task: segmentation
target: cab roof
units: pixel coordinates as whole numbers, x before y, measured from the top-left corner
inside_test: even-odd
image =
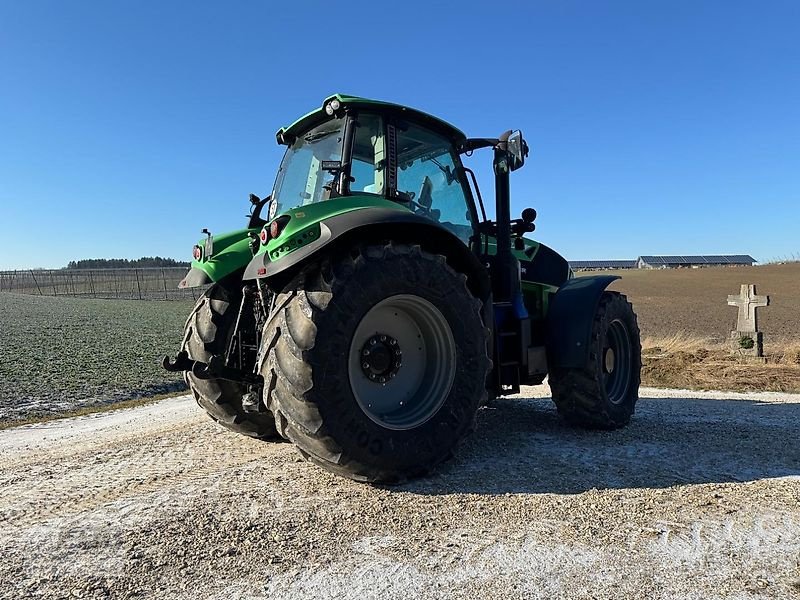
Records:
[[[451,139],[454,143],[458,143],[466,139],[466,135],[460,130],[440,119],[427,113],[408,107],[392,103],[341,94],[335,94],[325,99],[321,106],[301,117],[289,126],[281,128],[276,135],[279,143],[285,143],[284,140],[294,138],[320,123],[327,121],[330,117],[325,111],[325,106],[334,99],[338,100],[341,105],[340,110],[355,109],[362,109],[413,121],[429,128]]]

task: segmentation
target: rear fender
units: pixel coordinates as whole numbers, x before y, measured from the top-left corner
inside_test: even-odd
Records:
[[[549,368],[581,368],[585,366],[589,357],[592,325],[596,311],[603,293],[614,280],[620,279],[620,276],[593,276],[573,278],[564,283],[550,300],[546,321],[546,342]]]
[[[386,208],[363,208],[323,219],[319,222],[320,230],[318,238],[273,263],[266,253],[255,255],[245,270],[244,279],[263,278],[273,289],[278,289],[295,273],[305,265],[324,256],[329,256],[358,244],[371,243],[384,243],[389,240],[400,243],[418,244],[428,251],[444,255],[453,268],[467,275],[470,291],[484,302],[491,294],[491,286],[487,270],[465,243],[449,230],[427,218],[409,212]]]

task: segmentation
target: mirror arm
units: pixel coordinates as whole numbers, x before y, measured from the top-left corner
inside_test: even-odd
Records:
[[[480,148],[493,147],[497,146],[501,140],[492,138],[471,138],[463,141],[458,147],[458,153],[461,154],[468,153]]]

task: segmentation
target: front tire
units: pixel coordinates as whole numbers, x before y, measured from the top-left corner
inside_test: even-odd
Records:
[[[481,303],[467,289],[466,276],[453,270],[442,256],[423,251],[419,246],[391,245],[359,247],[339,260],[303,271],[280,295],[264,330],[260,371],[265,381],[265,401],[275,415],[279,433],[293,442],[307,459],[333,472],[359,481],[392,482],[424,474],[451,455],[461,439],[474,428],[476,410],[486,395],[485,382],[490,363],[487,353],[487,332],[480,315]]]
[[[588,360],[586,365],[579,369],[552,369],[548,377],[552,395],[558,411],[568,423],[582,427],[598,429],[616,429],[628,424],[635,410],[640,382],[641,360],[640,334],[636,317],[632,306],[622,294],[606,291],[602,295],[593,320]]]
[[[239,304],[241,297],[232,293],[219,284],[213,284],[198,300],[185,325],[184,339],[181,349],[186,351],[190,359],[207,363],[213,355],[223,354],[233,333]],[[276,430],[273,416],[270,412],[248,413],[242,407],[242,396],[248,391],[245,385],[222,379],[199,379],[190,372],[184,372],[184,378],[197,403],[214,420],[228,429],[247,436],[264,440],[281,439]]]

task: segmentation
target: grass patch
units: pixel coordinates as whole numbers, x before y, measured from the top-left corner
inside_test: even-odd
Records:
[[[176,392],[183,387],[182,376],[161,369],[160,358],[177,350],[181,341],[184,324],[192,306],[192,301],[162,302],[31,296],[3,293],[0,297],[0,313],[3,317],[3,326],[0,330],[0,345],[3,349],[3,359],[0,363],[0,421],[16,421],[30,417],[37,419],[50,413],[66,413],[82,408]]]

